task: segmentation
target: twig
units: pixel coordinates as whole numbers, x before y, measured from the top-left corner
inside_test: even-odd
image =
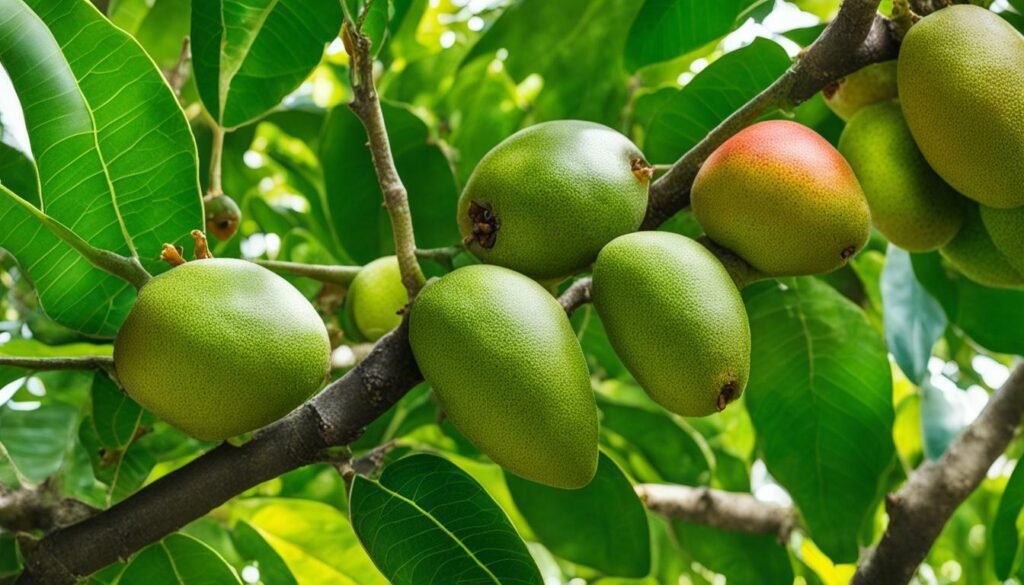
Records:
[[[649,484],[639,484],[634,489],[648,509],[669,518],[707,525],[721,530],[754,534],[776,534],[781,541],[785,541],[795,524],[795,513],[791,507],[760,501],[748,494],[730,492],[704,487],[692,487],[677,485]]]
[[[167,73],[166,78],[168,83],[177,98],[181,98],[182,89],[188,77],[189,68],[188,66],[191,59],[191,48],[190,37],[185,36],[183,40],[182,47],[178,61],[174,67]]]
[[[886,498],[889,521],[886,531],[877,546],[864,556],[851,583],[855,585],[903,585],[909,581],[954,511],[979,485],[992,465],[1013,438],[1024,414],[1024,365],[1018,365],[1008,380],[992,396],[982,413],[961,432],[938,460],[923,463],[900,489]]]
[[[346,22],[342,31],[342,38],[351,61],[350,74],[354,97],[349,106],[360,120],[366,132],[374,166],[386,208],[390,217],[396,251],[403,283],[407,289],[409,298],[413,299],[425,283],[425,278],[416,256],[416,246],[407,192],[395,166],[378,94],[374,85],[370,38],[353,28],[351,22]]]
[[[419,260],[427,260],[436,262],[440,264],[450,271],[454,269],[453,259],[464,249],[460,246],[451,246],[447,247],[430,249],[418,249],[414,252]]]
[[[335,284],[344,287],[349,286],[354,278],[360,271],[362,267],[354,266],[324,265],[317,265],[283,261],[256,260],[252,262],[278,273],[309,278],[321,282]]]
[[[113,357],[96,355],[94,356],[57,357],[43,357],[45,358],[0,356],[0,366],[10,366],[35,371],[78,370],[92,370],[97,369],[112,370],[114,365]]]
[[[592,281],[591,277],[585,277],[576,281],[566,289],[558,299],[565,311],[570,315],[583,305],[590,302],[592,297]]]
[[[845,0],[836,18],[823,32],[817,41],[775,82],[731,115],[673,165],[671,169],[652,184],[648,211],[643,223],[642,229],[654,229],[677,212],[689,205],[690,189],[701,165],[723,142],[768,112],[777,109],[790,109],[806,100],[830,83],[869,64],[895,58],[899,47],[889,21],[876,13],[880,0]]]

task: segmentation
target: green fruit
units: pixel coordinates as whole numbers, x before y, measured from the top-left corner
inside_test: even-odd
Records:
[[[375,341],[398,326],[401,321],[400,311],[408,304],[407,290],[402,282],[397,256],[388,256],[370,262],[360,270],[350,285],[345,301],[349,320],[356,328],[360,336],[367,341]]]
[[[975,282],[993,287],[1012,288],[1024,285],[1024,273],[1017,271],[997,248],[986,230],[977,205],[971,205],[965,218],[963,226],[957,236],[948,244],[940,250],[941,254],[962,273]]]
[[[983,223],[995,246],[1013,267],[1018,272],[1024,276],[1024,207],[1012,209],[998,209],[980,206],[980,213]]]
[[[869,65],[853,73],[826,87],[822,92],[826,105],[844,121],[849,120],[861,109],[872,104],[891,101],[897,99],[897,61],[893,60]]]
[[[963,198],[934,172],[919,151],[905,122],[900,106],[892,101],[865,107],[852,118],[844,130],[838,148],[852,166],[864,190],[871,212],[872,221],[891,242],[904,249],[915,252],[935,250],[948,243],[956,234],[962,224],[964,211]]]
[[[329,371],[330,349],[326,328],[314,308],[293,286],[277,275],[252,263],[234,259],[210,259],[188,262],[150,280],[142,289],[114,344],[114,357],[118,379],[128,394],[148,410],[197,439],[220,440],[267,425],[293,410],[320,387]]]
[[[956,5],[934,12],[912,27],[902,43],[899,60],[898,79],[900,97],[907,122],[919,147],[929,163],[942,178],[960,193],[990,207],[1009,208],[1024,205],[1024,129],[1024,37],[999,15],[978,6]]]
[[[609,243],[601,252],[594,266],[593,279],[593,301],[613,347],[625,365],[652,399],[674,413],[686,416],[703,416],[717,412],[740,396],[746,385],[750,366],[750,330],[743,301],[728,272],[713,254],[694,240],[669,232],[640,232],[622,236]]]
[[[598,452],[598,423],[596,407],[582,350],[563,308],[541,285],[515,272],[496,266],[476,265],[461,268],[427,285],[416,298],[410,314],[410,344],[421,371],[434,390],[451,422],[479,449],[504,468],[527,479],[559,488],[579,488],[589,483],[596,471]]]
[[[225,241],[231,238],[236,232],[241,219],[241,210],[235,201],[226,195],[221,194],[203,199],[207,231],[213,233],[220,241]]]
[[[863,192],[849,164],[828,142],[806,127],[790,121],[765,121],[746,128],[722,144],[706,161],[697,175],[692,190],[691,204],[695,218],[713,241],[739,255],[758,271],[770,276],[819,274],[832,271],[842,266],[865,245],[870,234],[870,212]]]
[[[594,123],[578,121],[555,121],[541,124],[519,131],[492,149],[478,164],[459,199],[458,222],[470,252],[483,262],[507,267],[540,280],[559,279],[588,268],[605,244],[619,235],[637,230],[645,214],[651,168],[634,144],[614,130]]]

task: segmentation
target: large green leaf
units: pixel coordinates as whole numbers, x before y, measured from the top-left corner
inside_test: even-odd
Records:
[[[1016,560],[1019,555],[1020,544],[1017,523],[1018,518],[1024,505],[1024,466],[1018,462],[1005,487],[991,530],[991,540],[996,574],[1000,579],[1004,580],[1009,578]]]
[[[122,448],[109,448],[101,442],[92,418],[88,416],[82,423],[79,432],[79,440],[89,454],[94,474],[97,480],[105,485],[105,504],[109,506],[129,496],[143,485],[156,464],[156,459],[141,443],[132,443]],[[142,418],[140,410],[136,424]]]
[[[920,384],[926,375],[928,363],[935,342],[942,336],[947,324],[947,319],[940,304],[924,288],[918,281],[914,273],[910,253],[890,244],[881,281],[884,308],[885,334],[889,350],[904,373],[914,384]]]
[[[645,509],[633,490],[632,484],[616,463],[602,452],[595,477],[587,486],[576,490],[563,490],[531,482],[509,473],[505,473],[505,479],[516,506],[540,541],[554,554],[564,559],[593,568],[608,576],[639,577],[647,575],[650,570],[650,540]]]
[[[0,128],[0,172],[0,182],[9,189],[34,205],[39,206],[39,190],[38,177],[34,162],[30,159],[27,151],[23,149],[5,129]]]
[[[698,74],[690,83],[667,98],[662,93],[650,94],[650,99],[657,99],[660,107],[654,115],[649,114],[651,121],[643,145],[646,156],[654,163],[671,163],[698,143],[707,133],[771,83],[789,67],[790,59],[784,49],[773,41],[759,38],[748,46],[726,54]],[[641,109],[639,101],[636,108]]]
[[[711,2],[704,0],[646,0],[642,9],[631,27],[625,51],[626,64],[633,71],[645,65],[668,60],[685,54],[725,35],[737,24],[738,17],[755,4],[760,3],[764,0],[718,0]]]
[[[920,420],[924,453],[929,459],[936,460],[942,455],[953,441],[970,421],[965,419],[964,403],[962,393],[958,388],[940,388],[927,379],[920,384]]]
[[[326,123],[320,154],[326,185],[328,217],[334,224],[342,246],[357,263],[365,263],[393,252],[394,246],[390,223],[366,141],[366,134],[360,122],[347,106],[338,106],[332,110]],[[408,191],[417,243],[420,247],[427,248],[447,246],[456,243],[459,237],[456,221],[457,191],[449,162],[423,122],[409,110],[401,106],[385,103],[382,105],[397,169]]]
[[[241,585],[241,582],[229,564],[215,551],[207,545],[192,537],[181,534],[171,534],[162,540],[144,549],[130,561],[121,576],[119,583],[127,584],[166,585]]]
[[[423,585],[464,582],[503,584],[541,584],[541,576],[525,545],[503,512],[478,483],[448,460],[432,455],[420,454],[407,457],[387,467],[378,482],[357,476],[351,487],[351,519],[357,535],[381,571],[396,585]]]
[[[255,120],[279,103],[289,93],[298,87],[320,61],[325,44],[336,38],[342,23],[342,12],[339,0],[207,0],[193,3],[191,33],[193,49],[193,68],[200,96],[208,112],[223,127],[234,128]]]
[[[254,528],[245,521],[239,521],[236,525],[232,536],[234,546],[245,560],[252,562],[259,569],[261,581],[268,584],[279,585],[298,585],[297,581],[285,562],[280,556]]]
[[[0,406],[0,461],[3,467],[10,465],[19,477],[37,483],[42,481],[59,470],[73,441],[76,415],[75,409],[65,404],[53,403],[28,411],[16,411],[7,406]]]
[[[707,526],[676,521],[671,525],[684,554],[708,568],[725,576],[729,585],[755,585],[793,583],[793,572],[789,558],[784,547],[778,543],[775,535],[754,535],[723,531]]]
[[[125,449],[135,437],[143,418],[143,410],[103,372],[95,372],[91,389],[92,409],[92,421],[98,438],[106,449]]]
[[[804,277],[757,284],[744,291],[752,332],[751,378],[745,395],[750,415],[763,448],[763,457],[770,473],[794,497],[816,545],[836,562],[853,562],[858,554],[857,535],[874,510],[884,476],[893,460],[894,450],[891,433],[894,419],[891,372],[883,342],[857,306],[817,278]]]
[[[590,120],[611,125],[617,124],[620,112],[625,103],[628,84],[622,58],[629,23],[633,21],[641,5],[635,0],[524,0],[509,7],[473,48],[463,63],[469,63],[483,55],[496,55],[500,49],[508,52],[504,62],[510,75],[517,83],[536,73],[543,82],[543,90],[536,100],[533,113],[538,121],[569,118]]]
[[[188,243],[190,230],[202,226],[195,146],[185,117],[158,69],[131,37],[108,23],[86,0],[12,0],[0,4],[0,60],[10,75],[21,102],[40,177],[43,210],[93,245],[125,255],[137,255],[150,272],[165,270],[159,256],[163,243]],[[92,335],[111,336],[122,321],[135,293],[126,283],[93,267],[45,229],[10,193],[0,193],[0,222],[6,227],[0,235],[0,244],[12,252],[35,283],[44,309],[60,323]]]

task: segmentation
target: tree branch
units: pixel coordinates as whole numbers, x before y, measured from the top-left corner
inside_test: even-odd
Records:
[[[59,491],[54,484],[47,482],[37,489],[24,488],[16,489],[0,486],[0,528],[12,532],[47,531],[76,522],[95,514],[98,510],[80,501],[59,497]]]
[[[1011,441],[1024,415],[1024,364],[1017,366],[1008,381],[995,392],[980,415],[962,431],[939,459],[921,464],[901,488],[886,499],[889,524],[880,542],[862,558],[851,585],[903,585],[909,581],[954,511],[980,484],[990,467]]]
[[[347,21],[342,31],[342,39],[351,61],[350,74],[354,97],[349,107],[361,121],[368,136],[368,143],[385,206],[388,211],[393,231],[395,247],[403,282],[407,289],[409,298],[413,299],[425,283],[425,278],[416,256],[416,247],[407,191],[396,169],[378,94],[374,85],[370,38],[353,28],[354,23]]]
[[[24,357],[0,356],[0,366],[7,366],[36,371],[73,370],[87,370],[100,369],[112,371],[114,367],[113,357],[107,356],[91,356],[57,357],[36,358]]]
[[[775,82],[731,115],[674,164],[669,171],[652,184],[649,207],[641,229],[654,229],[677,212],[689,205],[691,186],[702,164],[721,144],[765,114],[776,109],[790,109],[810,98],[828,84],[869,64],[896,58],[899,44],[892,33],[889,21],[876,12],[880,0],[844,0],[837,17],[823,32],[816,42]]]
[[[592,297],[592,281],[591,277],[585,277],[576,281],[565,290],[559,298],[559,302],[565,310],[570,315],[583,305],[590,302]]]
[[[721,530],[754,534],[775,534],[783,542],[795,525],[795,513],[791,507],[760,501],[748,494],[730,492],[704,487],[691,487],[679,485],[639,484],[634,489],[648,509],[669,518],[707,525]]]

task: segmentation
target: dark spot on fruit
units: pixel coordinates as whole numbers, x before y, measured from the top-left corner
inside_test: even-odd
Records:
[[[467,237],[465,241],[467,244],[475,242],[485,249],[489,249],[494,247],[500,227],[500,222],[492,210],[489,205],[471,201],[469,206],[468,213],[473,225],[472,230],[472,235]]]
[[[851,257],[855,254],[857,249],[856,246],[849,246],[843,250],[840,254],[841,259],[845,261]]]
[[[828,84],[822,90],[823,97],[827,99],[831,99],[838,91],[842,83],[843,79],[839,79]]]
[[[734,380],[732,380],[723,385],[717,398],[717,407],[718,411],[724,410],[728,404],[732,402],[738,396],[737,389],[738,383]]]
[[[641,157],[640,158],[636,158],[631,161],[631,170],[640,182],[645,183],[649,182],[653,176],[654,172],[654,167]]]

